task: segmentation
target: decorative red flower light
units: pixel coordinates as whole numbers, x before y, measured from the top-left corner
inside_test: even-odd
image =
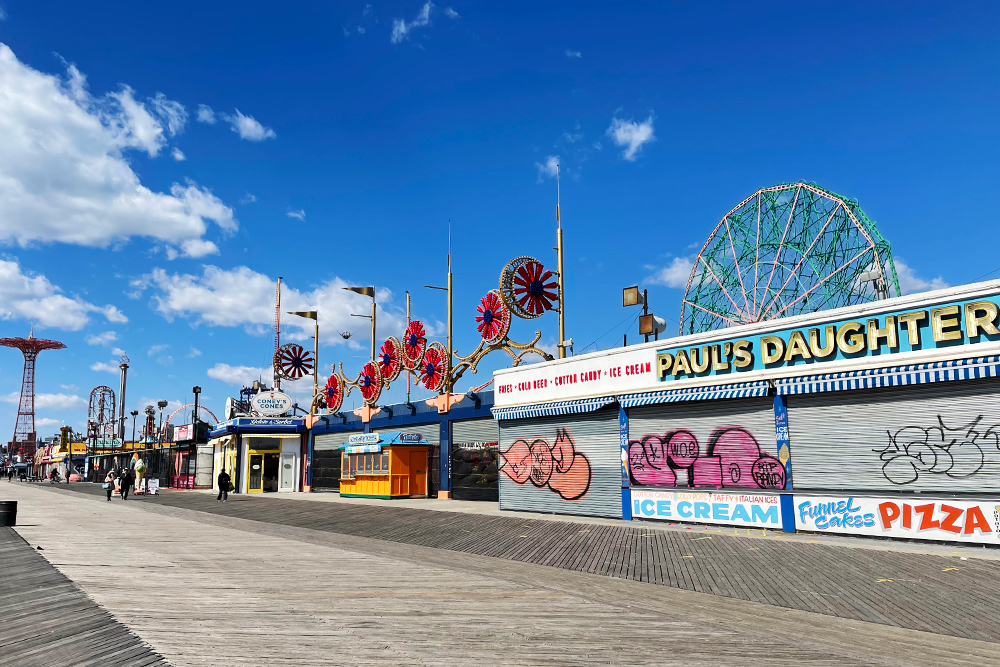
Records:
[[[279,347],[274,356],[274,363],[279,372],[285,379],[296,380],[313,373],[315,362],[312,352],[305,350],[303,346],[295,343],[289,343]]]
[[[344,387],[340,379],[336,374],[332,374],[327,381],[325,389],[325,395],[327,408],[331,412],[338,412],[342,404],[344,397]]]
[[[382,345],[377,359],[381,375],[386,382],[390,382],[396,379],[401,371],[402,367],[402,346],[399,340],[394,337],[390,337]]]
[[[554,275],[551,271],[545,270],[543,265],[536,261],[531,261],[517,268],[514,278],[514,295],[520,305],[529,313],[535,317],[553,308],[554,302],[559,300],[558,289],[558,282],[554,279]]]
[[[402,361],[408,369],[414,369],[420,365],[427,347],[426,331],[420,320],[412,320],[407,327],[402,344]]]
[[[444,385],[448,369],[447,350],[441,343],[435,342],[430,344],[424,355],[420,370],[420,380],[427,389],[438,392]]]
[[[496,343],[503,339],[509,331],[511,317],[510,312],[503,303],[497,290],[490,290],[481,300],[477,308],[479,314],[476,318],[477,328],[483,340],[491,344]]]
[[[364,399],[366,404],[374,404],[379,398],[382,388],[382,378],[377,364],[369,360],[364,366],[358,381],[358,386]]]

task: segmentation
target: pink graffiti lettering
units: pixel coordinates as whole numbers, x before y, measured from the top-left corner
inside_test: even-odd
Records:
[[[710,435],[705,454],[701,455],[698,440],[690,430],[680,429],[670,431],[663,435],[650,434],[629,443],[629,464],[632,483],[643,486],[677,486],[719,488],[748,488],[783,489],[785,481],[785,469],[778,459],[761,450],[760,445],[748,429],[737,426],[716,427]]]
[[[530,444],[524,439],[518,439],[505,451],[501,453],[499,469],[516,484],[523,485],[529,482],[537,488],[548,488],[564,500],[577,501],[585,497],[591,484],[592,472],[588,457],[576,450],[572,436],[567,429],[561,428],[556,431],[556,441],[551,446],[545,438],[536,438]]]

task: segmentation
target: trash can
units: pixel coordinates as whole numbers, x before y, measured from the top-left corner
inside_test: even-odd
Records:
[[[17,501],[0,501],[0,526],[16,526],[17,505]]]

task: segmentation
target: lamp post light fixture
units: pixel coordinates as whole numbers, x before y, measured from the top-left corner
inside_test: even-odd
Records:
[[[198,438],[197,422],[198,418],[197,416],[199,404],[199,396],[201,392],[201,386],[195,386],[191,389],[194,395],[194,406],[192,422],[194,439],[195,444],[197,444]]]
[[[290,314],[314,320],[314,387],[313,396],[315,397],[318,392],[318,375],[320,366],[318,360],[318,311],[313,310],[311,311],[289,311],[288,314]]]
[[[163,426],[163,410],[167,407],[168,401],[160,399],[157,403],[159,410],[159,427],[158,431],[159,435],[159,442],[162,447],[164,441]]]
[[[371,297],[372,301],[370,315],[351,314],[351,316],[370,319],[371,323],[371,361],[375,362],[376,336],[376,311],[375,286],[367,286],[363,287],[346,287],[342,289]]]
[[[628,307],[638,305],[643,305],[643,312],[639,319],[639,334],[644,336],[645,343],[649,341],[649,336],[653,334],[654,340],[658,340],[658,334],[664,331],[667,323],[661,318],[649,313],[648,308],[648,292],[645,288],[640,292],[638,286],[631,286],[623,289],[623,307]]]
[[[130,412],[130,413],[133,418],[133,431],[132,436],[133,434],[132,442],[134,448],[135,441],[136,423],[136,419],[139,413],[137,409]]]

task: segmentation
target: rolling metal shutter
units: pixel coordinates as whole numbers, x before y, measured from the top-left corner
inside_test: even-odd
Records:
[[[500,421],[500,509],[619,518],[622,514],[619,416],[617,407],[608,407],[592,412]]]
[[[784,467],[778,462],[773,405],[773,399],[768,397],[670,403],[629,408],[629,465],[633,486],[780,490],[784,485]]]
[[[429,452],[428,473],[428,498],[437,498],[440,487],[440,421],[432,423],[371,429],[371,432],[378,434],[398,432],[405,433],[416,433],[432,444]]]
[[[500,430],[498,422],[492,418],[452,421],[451,455],[452,497],[457,500],[499,501],[498,463]]]
[[[339,490],[341,473],[342,452],[338,448],[347,443],[350,436],[362,431],[317,434],[314,441],[312,466],[313,488],[321,489]]]
[[[892,491],[896,492],[931,491],[952,493],[995,492],[1000,486],[1000,378],[985,379],[787,396],[789,432],[794,489],[804,490]]]

